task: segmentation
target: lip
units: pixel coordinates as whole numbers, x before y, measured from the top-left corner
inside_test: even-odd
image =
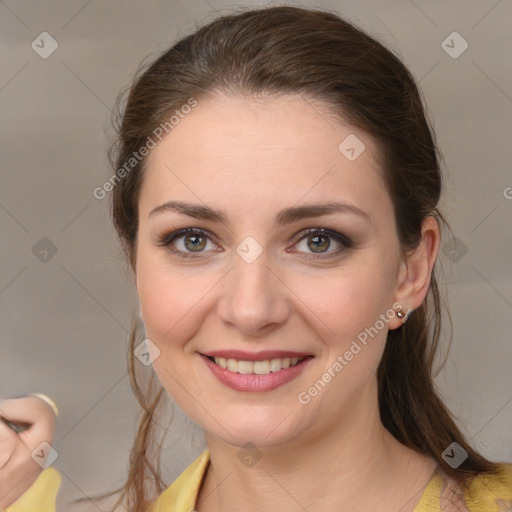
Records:
[[[296,357],[304,357],[311,356],[311,354],[299,352],[278,350],[272,351],[262,351],[254,353],[246,352],[239,350],[219,350],[201,354],[212,357],[220,357],[228,359],[234,359],[244,361],[261,361],[273,359],[280,359]]]
[[[209,355],[201,354],[202,359],[218,381],[236,391],[255,392],[259,392],[272,391],[296,378],[307,368],[315,357],[308,355],[300,355],[289,356],[296,353],[274,351],[270,352],[261,352],[257,354],[249,354],[237,351],[221,351],[210,354],[213,357],[227,357],[223,355],[215,355],[222,353],[232,355],[237,353],[243,355],[243,357],[238,356],[229,358],[252,361],[264,360],[268,358],[261,359],[261,354],[272,354],[276,358],[284,357],[275,355],[279,353],[285,354],[285,357],[306,357],[294,366],[277,372],[264,375],[248,374],[241,374],[232,372],[219,366],[208,358]],[[248,359],[246,355],[252,355],[253,359]]]

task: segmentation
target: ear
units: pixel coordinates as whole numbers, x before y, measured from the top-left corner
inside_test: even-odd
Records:
[[[396,301],[402,306],[404,313],[409,313],[421,306],[427,294],[430,285],[432,272],[439,250],[441,235],[438,221],[434,217],[430,216],[423,220],[422,225],[422,237],[420,242],[416,248],[406,254],[404,259],[400,264],[398,275],[396,293]],[[389,322],[389,329],[391,330],[399,327],[403,324],[403,320],[395,316]]]

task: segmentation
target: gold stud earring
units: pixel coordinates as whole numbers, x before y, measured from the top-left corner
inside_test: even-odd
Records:
[[[406,313],[401,309],[396,312],[397,317],[403,321],[404,324],[407,320],[408,314]]]

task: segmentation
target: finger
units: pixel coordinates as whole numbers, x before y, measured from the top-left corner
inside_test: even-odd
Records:
[[[23,443],[18,442],[15,451],[5,466],[0,471],[0,508],[5,508],[14,502],[28,490],[41,473],[43,468],[38,465],[31,457]]]
[[[5,466],[13,454],[15,450],[16,445],[19,441],[16,433],[6,425],[2,422],[0,422],[0,470]]]
[[[29,428],[32,425],[27,423],[13,422],[4,416],[3,417],[0,413],[0,421],[8,427],[17,433],[18,433]]]
[[[16,433],[4,424],[0,425],[0,434],[2,441],[0,445],[0,456],[2,459],[0,466],[0,508],[5,508],[20,497],[33,483],[41,472],[43,470],[33,459],[27,448]]]
[[[56,423],[54,417],[48,415],[37,420],[29,429],[19,433],[18,436],[23,443],[31,453],[44,442],[52,445]]]
[[[39,398],[32,396],[27,396],[25,397],[4,400],[0,404],[0,413],[12,421],[19,422],[33,423],[38,420],[42,413],[44,415],[47,410],[51,410],[50,406]]]
[[[51,442],[55,426],[55,415],[45,402],[36,397],[22,397],[24,398],[7,400],[0,402],[0,414],[8,419],[8,423],[0,420],[0,508],[4,508],[10,505],[26,492],[39,476],[43,469],[36,461],[37,457],[33,456],[35,449],[44,441]],[[28,423],[31,427],[24,432],[17,433],[13,429],[13,423]]]
[[[52,443],[56,424],[56,418],[50,406],[43,401],[36,397],[22,397],[24,398],[6,400],[0,405],[4,415],[14,422],[24,422],[32,425],[27,429],[19,433],[19,438],[31,453],[43,442]]]

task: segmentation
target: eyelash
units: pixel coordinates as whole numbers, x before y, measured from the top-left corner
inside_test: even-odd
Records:
[[[346,236],[335,231],[324,228],[310,228],[302,231],[294,237],[294,245],[303,240],[313,235],[319,235],[332,238],[343,247],[328,253],[318,253],[318,255],[311,253],[305,258],[311,260],[326,259],[340,254],[353,246],[353,242]],[[206,231],[198,228],[187,228],[168,233],[158,240],[157,245],[166,247],[174,254],[183,258],[200,258],[201,251],[197,252],[198,256],[191,255],[194,253],[186,253],[173,247],[172,242],[189,234],[196,234],[211,240],[210,234]]]

